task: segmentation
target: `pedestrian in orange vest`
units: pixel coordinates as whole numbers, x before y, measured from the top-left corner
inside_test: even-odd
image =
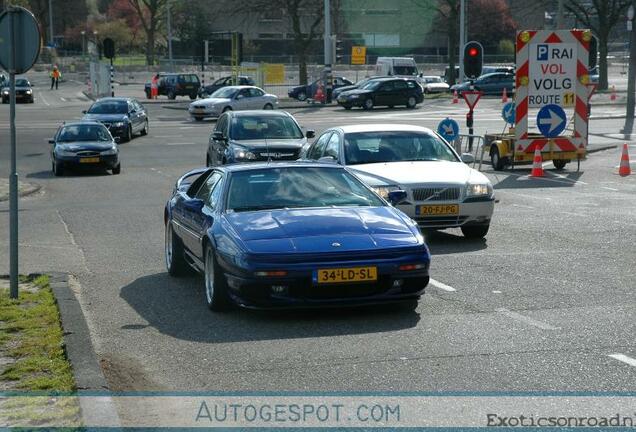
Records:
[[[58,88],[58,84],[61,77],[61,73],[58,68],[57,65],[54,65],[52,71],[50,72],[51,82],[51,89],[52,91],[55,86],[56,91]]]
[[[159,74],[157,74],[152,78],[151,83],[151,97],[152,99],[156,99],[158,95],[158,90]]]

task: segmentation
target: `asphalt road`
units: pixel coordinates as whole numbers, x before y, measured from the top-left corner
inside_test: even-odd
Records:
[[[19,165],[21,180],[41,184],[42,192],[21,200],[20,225],[21,272],[66,271],[76,276],[78,295],[88,321],[95,348],[113,390],[164,390],[447,391],[636,391],[636,366],[609,356],[619,353],[636,360],[636,248],[636,174],[624,179],[615,174],[620,155],[616,148],[591,154],[578,173],[570,166],[560,174],[548,167],[546,179],[528,179],[529,168],[495,174],[486,167],[500,200],[486,241],[468,241],[456,229],[435,234],[427,238],[433,254],[431,274],[435,280],[415,311],[392,307],[303,312],[268,313],[237,310],[227,314],[210,313],[203,302],[202,277],[169,278],[163,264],[163,207],[179,174],[204,162],[206,141],[213,122],[193,123],[183,111],[167,109],[156,103],[148,104],[151,120],[150,135],[122,144],[122,174],[80,173],[61,178],[51,176],[48,141],[61,121],[77,119],[89,104],[79,83],[67,83],[57,91],[49,91],[46,81],[36,81],[36,104],[18,107]],[[304,127],[319,132],[332,125],[362,122],[411,123],[433,127],[446,115],[463,120],[466,109],[446,101],[427,102],[416,110],[345,111],[335,108],[292,110]],[[591,122],[591,146],[621,144],[626,137],[618,133],[625,119],[599,118]],[[475,118],[477,133],[503,130],[498,99],[480,102]],[[0,106],[0,176],[8,176],[8,105]],[[0,273],[8,273],[8,204],[0,202]],[[594,107],[594,116],[609,117],[620,114],[620,106]],[[632,163],[636,162],[636,145],[631,145]]]

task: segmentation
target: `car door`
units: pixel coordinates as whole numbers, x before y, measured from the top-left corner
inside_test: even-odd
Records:
[[[244,110],[250,108],[250,96],[248,87],[243,89],[239,90],[235,96],[232,102],[232,109],[237,110]]]
[[[201,258],[201,244],[202,240],[201,229],[203,214],[202,216],[203,209],[207,202],[211,191],[216,183],[222,177],[219,171],[213,171],[211,175],[202,183],[199,189],[194,196],[190,196],[183,202],[182,209],[182,216],[179,222],[182,226],[182,239],[185,249],[191,253],[197,258]]]
[[[140,127],[139,114],[133,102],[128,100],[127,104],[128,108],[128,116],[130,120],[131,124],[131,128],[133,132],[139,131]]]
[[[228,144],[228,132],[229,114],[224,112],[219,118],[215,127],[209,137],[208,154],[208,162],[212,165],[219,165],[223,163],[223,156]],[[224,140],[214,138],[215,132],[221,132],[225,138]]]
[[[376,93],[375,101],[375,105],[382,106],[395,105],[394,98],[394,81],[386,81],[380,86]]]
[[[325,147],[329,141],[330,138],[334,131],[326,131],[313,143],[307,152],[306,159],[313,160],[318,160],[322,156]]]
[[[249,105],[250,109],[261,109],[265,106],[266,102],[264,98],[265,93],[261,90],[257,88],[249,88]]]
[[[394,90],[393,95],[390,100],[392,101],[391,105],[402,105],[406,104],[409,94],[407,85],[405,80],[398,80],[394,82]]]
[[[324,149],[319,159],[322,158],[333,160],[335,162],[340,162],[340,138],[338,133],[332,133],[327,142],[326,146],[323,147]]]
[[[207,180],[197,195],[197,199],[203,200],[203,205],[199,211],[192,211],[191,216],[190,226],[193,232],[192,238],[193,240],[189,248],[193,255],[203,260],[203,239],[213,222],[215,208],[220,201],[220,194],[222,187],[223,174],[219,171],[214,171]]]

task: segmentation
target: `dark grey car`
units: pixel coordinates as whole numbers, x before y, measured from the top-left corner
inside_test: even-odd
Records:
[[[103,123],[114,137],[118,137],[125,141],[130,141],[135,133],[139,133],[142,135],[147,135],[149,131],[148,117],[145,109],[141,103],[134,99],[130,98],[113,98],[109,97],[95,101],[88,111],[82,111],[85,114],[82,120],[91,121],[97,121]]]

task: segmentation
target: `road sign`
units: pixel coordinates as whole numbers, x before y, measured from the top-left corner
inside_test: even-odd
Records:
[[[20,74],[27,72],[33,65],[36,61],[39,55],[41,38],[38,24],[33,14],[25,8],[14,6],[5,10],[0,16],[0,66],[7,71],[11,73]],[[15,64],[12,64],[11,58],[12,50],[12,40],[14,41],[15,47]],[[13,19],[13,39],[10,33],[11,19]]]
[[[466,102],[470,110],[473,110],[483,93],[479,91],[462,91],[462,96]]]
[[[353,46],[352,49],[351,60],[351,64],[354,65],[362,65],[366,64],[366,46]]]
[[[513,102],[507,102],[509,103],[505,104],[502,110],[502,117],[507,124],[514,125],[515,123],[515,103]]]
[[[553,104],[549,104],[540,109],[537,115],[537,125],[542,135],[548,138],[553,138],[559,136],[565,129],[567,121],[567,117],[565,112],[559,105]]]
[[[537,108],[548,104],[565,105],[572,106],[577,77],[577,44],[572,42],[564,43],[557,37],[544,42],[530,44],[529,52],[529,84],[528,101],[529,107]]]
[[[438,134],[443,137],[446,141],[450,143],[454,141],[458,138],[459,134],[459,127],[458,123],[454,120],[449,118],[446,118],[439,123],[437,129]]]

